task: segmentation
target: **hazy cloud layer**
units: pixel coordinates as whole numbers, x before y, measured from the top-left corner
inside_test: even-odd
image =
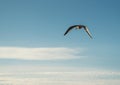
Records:
[[[82,57],[77,55],[82,52],[82,49],[78,49],[72,48],[74,49],[70,48],[58,47],[54,48],[50,47],[52,48],[29,48],[13,47],[0,47],[0,58],[18,59],[33,60],[47,60],[62,59],[69,59],[78,58]]]
[[[43,68],[41,68],[45,70],[44,72],[42,71],[38,71],[40,69],[38,65],[37,71],[38,72],[34,71],[37,69],[30,69],[32,70],[30,71],[18,72],[18,70],[16,69],[12,69],[15,71],[7,72],[0,72],[0,84],[5,85],[9,84],[12,85],[42,85],[40,84],[45,85],[119,85],[120,83],[120,72],[118,71],[99,70],[95,69],[91,70],[93,69],[83,69],[83,70],[76,68],[77,69],[71,68],[67,68],[69,67],[65,68],[65,67],[61,68],[61,71],[47,71],[47,70]],[[59,67],[51,67],[51,69],[55,70]],[[29,69],[31,68],[22,68],[24,69]],[[74,72],[73,70],[71,71],[70,69],[74,69]],[[50,67],[48,67],[49,70]],[[21,68],[23,67],[19,67]],[[68,69],[70,70],[67,70]]]

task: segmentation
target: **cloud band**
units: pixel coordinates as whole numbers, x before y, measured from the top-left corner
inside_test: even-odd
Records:
[[[82,51],[80,49],[70,48],[58,47],[54,48],[56,47],[52,48],[53,47],[49,48],[29,48],[13,47],[0,47],[0,58],[2,58],[7,59],[5,58],[12,59],[17,59],[32,60],[49,60],[64,59],[68,59],[79,58],[78,54]]]

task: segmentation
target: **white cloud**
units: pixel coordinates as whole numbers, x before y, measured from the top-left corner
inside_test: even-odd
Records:
[[[82,51],[82,49],[78,49],[72,48],[74,49],[70,48],[59,47],[53,48],[29,48],[13,47],[0,47],[0,58],[18,59],[33,60],[46,60],[61,59],[70,59],[77,58],[81,57],[76,54],[83,52]]]
[[[20,65],[22,66],[17,65],[14,65],[10,66],[0,66],[0,85],[119,85],[120,83],[120,71],[111,70],[103,69],[96,69],[86,68],[70,67],[60,66],[62,67],[54,66],[43,66],[35,65],[31,66],[31,65],[26,66]],[[1,71],[2,70],[4,71]]]
[[[120,84],[120,80],[119,79],[113,80],[104,80],[100,79],[92,80],[91,79],[82,81],[82,80],[79,79],[79,81],[68,80],[68,81],[61,80],[57,79],[59,80],[55,79],[53,80],[49,78],[23,78],[25,79],[19,78],[9,78],[5,77],[7,78],[2,78],[3,81],[0,82],[1,85],[119,85]]]

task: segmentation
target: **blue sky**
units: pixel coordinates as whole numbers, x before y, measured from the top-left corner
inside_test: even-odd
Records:
[[[49,67],[53,70],[58,69],[59,65],[62,69],[61,72],[67,71],[68,73],[70,69],[79,68],[72,71],[82,71],[79,69],[87,69],[87,71],[93,69],[97,69],[97,72],[105,70],[106,71],[114,71],[120,73],[120,62],[119,64],[120,58],[120,51],[119,53],[120,47],[119,45],[120,41],[119,37],[120,35],[120,24],[119,26],[120,18],[120,10],[119,12],[120,4],[119,6],[120,1],[118,0],[91,0],[0,0],[0,57],[0,68],[5,68],[2,70],[8,70],[10,65],[13,69],[20,66],[20,67],[17,71],[23,72],[25,71],[20,70],[23,66],[27,66],[29,70],[24,72],[33,72],[36,70],[40,71],[39,67],[47,66],[43,71],[47,72],[51,71]],[[63,35],[69,26],[77,24],[82,24],[88,26],[89,29],[94,39],[90,39],[88,35],[82,30],[72,30],[69,34],[65,36]],[[111,75],[118,79],[120,81],[120,75],[116,77],[117,76]],[[120,82],[114,82],[110,85],[114,85]],[[91,85],[98,84],[95,82],[91,82]],[[100,84],[103,85],[109,84],[104,80],[105,84]],[[82,85],[87,85],[82,80]],[[10,72],[14,73],[14,71],[11,70]],[[32,68],[34,69],[30,69],[29,66]],[[54,81],[55,76],[53,76]],[[78,82],[76,84],[80,85]],[[9,80],[12,81],[12,79]],[[69,68],[67,69],[64,68]],[[59,76],[58,79],[59,81]]]

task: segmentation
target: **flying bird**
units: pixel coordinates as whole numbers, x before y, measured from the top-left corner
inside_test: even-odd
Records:
[[[64,36],[70,31],[74,28],[78,29],[82,29],[83,28],[87,33],[90,37],[91,38],[92,38],[91,34],[88,29],[87,26],[81,25],[72,25],[74,26],[70,26],[66,31],[64,34]]]

